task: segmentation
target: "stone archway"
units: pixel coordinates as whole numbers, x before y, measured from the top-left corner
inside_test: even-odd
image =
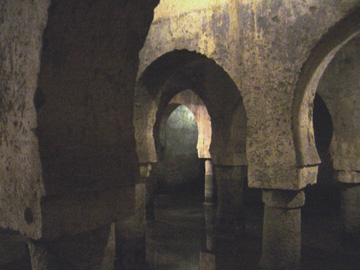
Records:
[[[184,50],[175,50],[162,56],[149,65],[137,82],[135,104],[134,122],[138,156],[141,164],[153,163],[157,161],[156,150],[159,144],[154,138],[158,124],[156,119],[160,119],[168,104],[182,99],[189,107],[199,105],[203,106],[210,115],[203,118],[204,122],[198,125],[199,129],[199,137],[197,147],[199,157],[203,158],[212,159],[217,186],[217,220],[219,224],[227,224],[230,230],[244,231],[240,227],[244,227],[244,220],[242,198],[242,190],[247,174],[246,147],[246,113],[240,93],[233,81],[225,71],[212,60],[200,54]],[[188,100],[183,95],[189,88],[202,102],[194,105],[195,98]],[[211,134],[203,127],[211,124]],[[194,113],[195,118],[200,118],[200,114]]]
[[[335,185],[335,172],[330,151],[330,146],[333,135],[333,126],[332,115],[331,115],[327,104],[319,93],[316,93],[314,100],[313,119],[314,133],[316,146],[321,162],[318,167],[317,184],[315,185],[310,185],[305,188],[306,199],[307,203],[306,204],[308,208],[313,207],[317,208],[334,206],[338,204],[337,188]]]
[[[358,119],[360,99],[358,88],[358,78],[360,73],[359,58],[360,26],[360,10],[358,9],[338,24],[326,34],[314,50],[303,68],[296,90],[293,109],[293,125],[298,167],[317,167],[320,162],[319,154],[316,148],[313,125],[313,109],[315,96],[319,93],[326,104],[332,119],[333,129],[333,135],[331,139],[330,152],[336,180],[340,183],[341,191],[341,209],[342,223],[345,235],[351,235],[350,239],[359,239],[360,227],[359,208],[353,205],[359,205],[360,183],[359,177],[360,161],[359,151],[360,147]]]
[[[296,89],[293,107],[293,127],[298,167],[316,166],[320,161],[315,146],[314,133],[312,123],[313,100],[321,78],[329,64],[339,50],[350,41],[359,36],[360,32],[360,10],[358,9],[351,15],[336,25],[320,42],[304,66]]]
[[[246,157],[246,114],[239,91],[225,71],[212,60],[200,54],[183,50],[179,51],[175,50],[162,56],[149,66],[141,76],[137,84],[135,103],[136,104],[134,121],[138,156],[141,164],[156,162],[156,156],[155,143],[153,137],[154,127],[156,120],[167,105],[177,94],[186,89],[190,89],[200,97],[206,107],[210,117],[212,131],[210,148],[208,137],[200,134],[198,144],[198,152],[200,157],[207,158],[211,157],[215,166],[222,167],[243,167],[247,166]],[[226,187],[231,189],[231,185]]]
[[[157,114],[164,107],[169,103],[172,98],[185,89],[191,89],[202,99],[208,110],[212,124],[212,143],[210,148],[210,152],[215,164],[223,165],[238,166],[246,165],[246,114],[239,91],[225,71],[212,60],[200,54],[183,50],[176,50],[162,56],[147,68],[140,78],[137,84],[135,102],[136,105],[134,122],[137,145],[137,151],[140,163],[156,162],[156,156],[155,144],[152,136]],[[231,144],[237,145],[234,150]],[[238,140],[235,143],[232,138]],[[225,149],[231,152],[226,153]],[[232,120],[237,117],[236,121]]]
[[[152,179],[156,180],[156,190],[161,190],[166,193],[172,191],[196,188],[197,190],[201,184],[200,180],[202,177],[200,161],[196,147],[198,139],[198,122],[192,110],[184,104],[180,103],[170,103],[162,114],[160,119],[156,120],[154,131],[154,136],[157,153],[157,162],[153,167],[151,175]]]

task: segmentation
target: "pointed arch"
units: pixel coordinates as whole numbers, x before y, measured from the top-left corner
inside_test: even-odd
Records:
[[[188,90],[184,90],[180,92],[170,100],[169,105],[178,103],[183,105],[187,107],[194,115],[198,128],[198,134],[197,149],[199,158],[211,158],[210,149],[212,132],[211,125],[211,119],[205,104],[199,96],[191,90],[189,88]]]
[[[293,111],[293,129],[297,160],[297,165],[301,167],[316,166],[320,163],[320,159],[316,149],[313,126],[313,102],[320,80],[329,64],[339,50],[347,43],[355,38],[360,36],[360,9],[358,8],[351,14],[332,28],[322,39],[313,51],[304,66],[297,85],[294,98]]]
[[[166,145],[166,138],[165,129],[167,122],[167,121],[170,116],[178,107],[182,105],[183,104],[177,103],[171,103],[173,104],[168,104],[168,105],[162,113],[161,117],[157,119],[154,125],[154,133],[153,131],[154,136],[154,140],[156,151],[157,153],[162,152]]]
[[[184,90],[191,89],[203,102],[206,107],[211,119],[212,135],[212,141],[210,149],[211,156],[215,164],[228,165],[246,165],[246,118],[246,114],[241,95],[235,84],[228,74],[218,65],[212,60],[198,53],[185,50],[176,50],[162,56],[149,66],[140,77],[137,83],[135,99],[135,116],[134,121],[137,144],[137,152],[141,163],[156,162],[156,156],[155,145],[153,137],[153,129],[158,115],[176,95]],[[231,145],[239,145],[236,149],[240,149],[240,151],[235,152]],[[242,122],[233,123],[234,118]],[[241,113],[241,117],[233,115]],[[236,158],[233,156],[241,156],[241,158]],[[235,131],[241,128],[241,132]]]

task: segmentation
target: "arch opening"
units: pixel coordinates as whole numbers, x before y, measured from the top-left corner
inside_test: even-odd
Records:
[[[358,204],[356,197],[358,193],[355,183],[360,183],[357,172],[360,168],[359,141],[360,131],[358,122],[360,106],[359,78],[360,70],[360,9],[357,9],[347,18],[336,25],[323,39],[314,50],[305,65],[299,80],[295,95],[293,111],[295,145],[297,152],[298,167],[318,166],[318,173],[316,185],[306,187],[306,203],[303,214],[305,220],[304,229],[314,240],[328,247],[340,245],[339,241],[347,232],[358,230],[360,222],[351,222],[359,216],[359,212],[351,206]],[[317,259],[310,254],[305,254],[305,268],[312,268],[311,262],[317,263]],[[352,264],[353,258],[349,255],[344,261],[343,267],[350,269],[358,267]],[[323,224],[323,232],[328,237],[319,239],[319,235],[315,230],[319,223]],[[331,256],[336,260],[342,255],[336,253]],[[310,239],[304,239],[304,246],[309,243]]]
[[[316,148],[313,125],[313,105],[315,94],[318,88],[321,79],[328,66],[336,54],[347,44],[352,40],[356,39],[360,34],[360,9],[357,9],[345,19],[340,22],[324,36],[312,53],[305,64],[301,73],[295,93],[293,109],[293,128],[297,159],[297,165],[300,167],[317,166],[321,163]]]
[[[212,129],[211,142],[209,146],[209,154],[216,165],[243,166],[247,164],[246,157],[246,114],[240,93],[233,81],[225,71],[212,60],[198,53],[182,50],[168,53],[162,56],[149,66],[141,76],[137,84],[135,101],[136,105],[134,122],[137,145],[137,152],[141,163],[156,162],[156,149],[153,137],[153,130],[157,116],[177,94],[187,89],[191,89],[196,95],[200,97],[207,109],[211,120]]]
[[[198,189],[203,188],[203,170],[198,155],[196,147],[198,139],[198,125],[195,117],[192,111],[185,105],[171,102],[164,112],[161,118],[158,130],[154,135],[156,143],[158,161],[153,168],[152,177],[157,180],[157,187],[158,193],[167,193],[175,190]]]
[[[313,115],[313,124],[316,148],[322,163],[319,165],[316,185],[308,186],[305,188],[306,198],[306,207],[313,209],[322,209],[338,207],[339,203],[339,194],[337,185],[335,183],[335,172],[330,152],[330,147],[333,135],[333,125],[331,116],[327,106],[319,94],[316,92],[314,100]]]
[[[227,230],[232,226],[239,229],[244,223],[241,214],[243,210],[242,190],[246,176],[246,123],[247,119],[245,109],[240,92],[231,78],[215,61],[195,52],[184,50],[176,50],[163,55],[149,65],[139,77],[136,87],[134,121],[137,150],[140,163],[153,163],[154,169],[161,160],[160,155],[167,146],[162,129],[165,125],[160,119],[170,119],[171,112],[184,105],[192,112],[196,120],[198,136],[196,144],[197,152],[197,158],[201,159],[202,169],[201,190],[202,195],[190,198],[188,193],[183,193],[187,200],[182,205],[180,196],[172,194],[167,202],[162,202],[164,196],[158,196],[154,202],[156,220],[163,218],[168,222],[186,223],[187,218],[197,218],[197,222],[203,222],[205,209],[205,218],[209,224],[204,226],[214,226],[213,222],[221,220],[221,225],[230,224]],[[203,187],[214,174],[217,182],[213,184],[217,206],[211,205],[203,206],[204,198],[206,204],[206,186],[204,191]],[[188,207],[194,203],[198,206],[190,209],[191,215],[180,216],[176,214],[184,204]],[[211,250],[213,243],[213,235],[209,231],[206,235],[207,250]],[[149,182],[154,184],[154,170],[150,174]],[[196,248],[197,253],[202,250],[201,246]],[[166,205],[166,209],[162,209],[158,206]],[[190,221],[194,225],[194,220]],[[195,260],[197,265],[199,260]]]
[[[321,41],[312,53],[304,67],[300,77],[294,102],[294,132],[298,166],[302,167],[311,166],[318,166],[318,175],[316,179],[317,185],[307,187],[308,195],[308,205],[314,204],[322,208],[331,207],[338,207],[340,203],[340,193],[337,181],[356,181],[356,174],[352,171],[357,171],[360,167],[358,151],[359,147],[358,137],[360,134],[357,122],[360,106],[360,95],[358,89],[358,78],[360,71],[360,48],[360,8],[347,18],[336,25]]]

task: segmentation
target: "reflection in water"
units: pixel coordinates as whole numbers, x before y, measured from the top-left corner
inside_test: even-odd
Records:
[[[202,226],[204,222],[204,213],[203,213],[201,196],[180,195],[173,192],[172,194],[160,195],[155,198],[154,204],[156,220],[147,224],[147,260],[152,269],[182,269],[184,270],[199,269],[199,253],[201,249],[201,244]]]
[[[248,231],[248,238],[229,233],[223,234],[224,228],[220,227],[216,222],[216,206],[208,205],[203,205],[203,195],[194,193],[192,194],[170,194],[158,196],[155,201],[155,210],[156,220],[147,224],[147,259],[151,269],[163,269],[169,270],[173,269],[186,270],[196,269],[207,270],[215,269],[220,270],[245,269],[250,270],[257,266],[261,252],[261,208],[256,209],[249,223],[251,227]]]
[[[215,231],[216,206],[212,205],[205,205],[204,203],[204,217],[205,225],[204,223],[205,239],[205,251],[207,251],[211,252],[215,251],[214,235]]]
[[[155,212],[156,220],[147,225],[147,259],[151,269],[164,270],[190,270],[194,269],[209,270],[237,270],[241,269],[252,270],[258,269],[261,254],[263,209],[261,201],[254,203],[247,203],[246,214],[246,236],[228,232],[224,234],[224,230],[216,221],[215,206],[203,206],[203,197],[202,192],[196,193],[191,194],[170,194],[158,196],[155,200]],[[360,270],[359,249],[352,246],[347,248],[341,240],[341,220],[336,212],[331,208],[321,212],[304,206],[302,213],[302,269],[332,270],[339,269]],[[227,229],[232,227],[227,225]]]
[[[216,211],[216,207],[213,205],[204,204],[204,219],[203,236],[202,240],[203,244],[203,249],[200,253],[200,260],[199,264],[200,266],[200,270],[216,270],[215,242],[215,231]]]

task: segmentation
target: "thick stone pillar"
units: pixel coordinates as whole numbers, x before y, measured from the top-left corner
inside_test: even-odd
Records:
[[[116,259],[115,266],[119,269],[145,269],[146,259],[146,239],[145,234],[146,230],[145,211],[145,193],[146,191],[144,182],[136,185],[135,189],[136,193],[135,204],[135,212],[132,217],[125,221],[117,222],[115,230]]]
[[[360,173],[356,171],[338,171],[338,180],[341,184],[341,216],[343,225],[344,233],[347,239],[357,241],[360,239]]]
[[[200,261],[199,266],[200,270],[216,270],[216,259],[215,254],[208,252],[201,252],[200,255]]]
[[[245,224],[243,187],[247,176],[247,166],[220,166],[216,165],[214,168],[215,176],[217,187],[217,205],[216,224],[218,232],[222,231],[227,234],[234,235],[243,235],[245,232]]]
[[[205,185],[204,198],[205,196],[204,204],[215,204],[215,194],[216,196],[215,187],[215,183],[213,171],[213,164],[211,159],[207,159],[206,161],[205,159]]]
[[[85,232],[78,235],[70,236],[64,236],[60,238],[52,240],[29,240],[28,244],[32,267],[33,270],[100,270],[103,262],[104,252],[110,232],[110,225],[103,228],[100,228],[89,232]]]
[[[7,229],[0,227],[0,269],[13,269],[12,265],[22,261],[28,264],[28,259],[29,257],[27,245],[27,238],[18,232]]]
[[[154,200],[154,192],[155,188],[154,184],[150,178],[147,178],[146,181],[145,186],[146,184],[145,203],[145,209],[146,221],[154,221],[155,219]]]
[[[263,190],[263,201],[265,205],[264,212],[263,232],[262,255],[260,263],[261,269],[277,269],[290,270],[300,269],[301,237],[301,208],[305,202],[305,196],[303,191],[269,190]]]
[[[151,168],[151,164],[140,164],[140,180],[135,189],[135,210],[134,215],[125,221],[117,222],[115,230],[116,254],[116,269],[146,269],[146,211],[149,207],[153,210],[153,205],[152,192],[149,200],[148,188],[147,183]]]
[[[341,192],[341,211],[344,230],[346,235],[352,238],[352,237],[360,239],[360,184],[346,184]]]

